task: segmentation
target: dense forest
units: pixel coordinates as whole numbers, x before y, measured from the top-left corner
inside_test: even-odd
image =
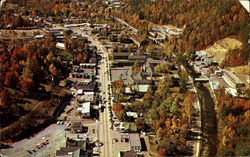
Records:
[[[65,62],[72,61],[75,63],[84,61],[88,61],[91,53],[94,53],[95,49],[91,50],[85,41],[70,38],[69,34],[65,31],[66,45],[66,50],[60,50],[56,48],[56,42],[53,35],[51,33],[44,39],[28,41],[17,40],[2,42],[0,42],[0,68],[1,74],[0,81],[1,93],[0,91],[1,98],[0,110],[1,128],[2,126],[1,134],[3,135],[2,140],[10,139],[14,140],[25,133],[28,134],[30,128],[40,128],[37,126],[47,123],[53,119],[54,114],[62,102],[69,96],[67,90],[63,90],[59,85],[59,81],[68,76],[68,71]],[[20,131],[14,131],[21,128],[24,128]]]
[[[0,25],[5,27],[12,24],[13,28],[22,26],[39,25],[39,23],[34,23],[30,22],[27,18],[29,16],[36,16],[45,17],[49,18],[58,23],[63,22],[63,19],[74,17],[76,21],[77,18],[79,22],[84,22],[88,21],[89,22],[98,20],[102,19],[105,15],[104,10],[106,6],[98,1],[92,1],[90,0],[83,3],[73,3],[68,0],[52,0],[48,1],[34,0],[31,1],[27,0],[10,0],[5,3],[7,7],[3,7],[0,16]]]
[[[249,15],[243,6],[238,1],[222,0],[217,1],[199,0],[185,1],[187,0],[171,1],[159,0],[155,1],[145,0],[130,0],[127,6],[120,10],[113,11],[113,15],[123,19],[133,26],[139,29],[139,32],[146,33],[151,29],[153,24],[169,24],[184,28],[184,30],[180,40],[176,41],[176,45],[181,52],[187,52],[191,50],[202,50],[213,44],[218,40],[230,36],[240,40],[243,44],[242,49],[235,51],[233,57],[227,57],[231,61],[226,63],[230,66],[245,65],[249,59],[250,45],[248,44],[248,40],[250,32],[249,20]]]
[[[241,98],[233,98],[226,95],[225,96],[224,92],[220,96],[218,100],[218,110],[217,114],[218,124],[218,138],[219,142],[217,154],[219,156],[246,156],[250,154],[250,134],[249,136],[250,128],[250,100],[245,99]]]

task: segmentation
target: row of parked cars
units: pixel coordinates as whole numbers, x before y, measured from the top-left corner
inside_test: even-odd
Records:
[[[40,149],[44,147],[49,144],[49,139],[45,137],[42,137],[42,141],[36,145],[31,148],[31,149],[25,151],[28,152],[30,154],[32,154],[36,152]]]
[[[60,125],[66,125],[68,128],[71,124],[71,122],[65,121],[57,121],[57,124]]]

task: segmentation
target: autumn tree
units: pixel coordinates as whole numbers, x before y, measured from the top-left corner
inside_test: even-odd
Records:
[[[34,81],[29,78],[25,79],[24,79],[20,82],[21,86],[21,91],[26,93],[30,93],[30,92],[34,91],[35,87],[35,85]]]
[[[13,71],[9,72],[7,72],[5,76],[5,80],[4,83],[5,85],[10,87],[15,88],[17,87],[18,80],[18,76],[17,72]]]
[[[116,103],[112,108],[114,112],[118,113],[122,111],[124,108],[122,104],[118,103]]]
[[[133,64],[132,68],[133,72],[141,72],[141,65],[139,61],[137,61]]]
[[[169,70],[169,66],[165,64],[160,64],[156,66],[155,65],[154,69],[156,72],[161,73],[167,73]]]
[[[165,157],[167,155],[166,151],[167,153],[166,149],[162,148],[159,148],[158,152],[158,156],[161,157]]]
[[[112,88],[113,92],[118,99],[119,101],[119,99],[122,95],[125,87],[123,81],[121,80],[117,80],[112,83]]]
[[[169,42],[171,41],[168,41],[164,43],[164,53],[165,53],[167,57],[171,57],[173,53],[174,49],[174,46]]]
[[[184,113],[185,111],[187,118],[188,116],[188,121],[190,124],[191,120],[191,117],[194,112],[193,102],[194,104],[195,102],[195,94],[191,92],[187,92],[184,97],[183,105]]]
[[[55,64],[52,64],[49,66],[49,70],[53,75],[58,77],[59,75],[60,77],[61,72],[60,74],[60,70],[57,69],[54,65]]]
[[[10,94],[7,90],[4,90],[0,91],[0,104],[1,108],[6,108],[4,107],[10,106],[11,102]],[[3,112],[3,110],[0,110],[0,112]]]
[[[30,56],[27,60],[23,69],[22,76],[25,80],[26,79],[28,78],[33,80],[38,71],[36,71],[38,66]]]

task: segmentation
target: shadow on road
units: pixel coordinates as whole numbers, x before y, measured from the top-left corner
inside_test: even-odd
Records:
[[[204,136],[206,140],[202,143],[206,146],[207,144],[208,152],[206,155],[211,156],[215,156],[217,152],[217,142],[218,144],[217,137],[217,122],[215,108],[215,104],[212,98],[208,89],[203,85],[202,85],[199,90],[201,94],[202,98],[202,120],[203,124],[202,128],[204,135],[202,136]]]
[[[142,147],[142,151],[147,151],[147,148],[144,138],[140,138],[141,143]]]

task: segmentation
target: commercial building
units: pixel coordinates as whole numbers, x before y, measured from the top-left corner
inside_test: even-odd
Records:
[[[229,86],[233,88],[239,88],[245,86],[243,82],[232,72],[228,70],[225,70],[224,68],[222,77]]]
[[[71,131],[75,133],[82,133],[84,129],[82,124],[80,123],[82,122],[73,122],[71,126]]]
[[[90,102],[84,102],[86,103],[81,103],[77,109],[77,111],[81,116],[83,118],[89,118],[90,116]]]
[[[63,43],[61,43],[57,42],[56,44],[56,48],[63,50],[67,49],[66,48],[65,44]]]
[[[67,139],[66,143],[66,147],[61,147],[59,151],[58,149],[56,152],[56,157],[92,157],[93,155],[93,151],[90,145],[88,138],[86,138],[86,139],[78,141],[77,140]]]
[[[129,135],[130,147],[131,151],[137,152],[141,152],[142,148],[142,147],[139,135],[138,133],[130,133]]]

